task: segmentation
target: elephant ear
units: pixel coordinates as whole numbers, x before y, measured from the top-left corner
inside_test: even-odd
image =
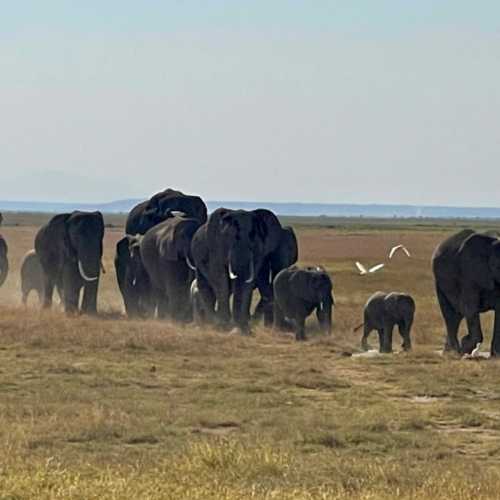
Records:
[[[299,269],[291,271],[291,275],[289,280],[290,290],[294,296],[298,297],[308,302],[316,302],[316,298],[314,286],[313,281],[313,272],[307,270]]]
[[[474,233],[463,242],[459,250],[461,269],[464,280],[464,287],[475,285],[481,289],[494,290],[494,280],[490,266],[490,261],[494,243],[496,239],[482,234]]]
[[[49,223],[54,230],[55,234],[61,238],[62,249],[64,257],[72,260],[76,259],[76,252],[71,242],[69,234],[69,226],[71,219],[72,215],[77,212],[73,212],[70,214],[60,214],[54,217]]]
[[[129,246],[130,238],[129,236],[125,236],[125,237],[118,241],[116,245],[116,255],[117,259],[121,262],[125,262],[129,260],[130,259]]]
[[[282,226],[275,214],[271,211],[266,209],[258,209],[253,210],[254,218],[254,226],[257,236],[263,243],[265,253],[272,253],[278,248],[282,234]]]

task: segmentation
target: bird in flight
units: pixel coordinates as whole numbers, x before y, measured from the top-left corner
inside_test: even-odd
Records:
[[[402,250],[409,258],[411,255],[407,248],[404,245],[400,244],[401,245],[394,246],[390,251],[389,255],[389,259],[391,259],[398,250]]]
[[[360,275],[365,275],[370,273],[374,273],[379,270],[383,268],[386,264],[379,264],[372,267],[368,269],[359,262],[354,263],[359,271]]]

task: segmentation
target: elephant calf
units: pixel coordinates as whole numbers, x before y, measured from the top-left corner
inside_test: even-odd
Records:
[[[379,292],[373,294],[368,300],[364,308],[364,322],[357,329],[364,327],[364,332],[362,337],[361,344],[363,350],[368,350],[369,346],[367,340],[369,335],[373,330],[377,330],[379,337],[379,351],[382,353],[388,353],[392,352],[392,338],[394,326],[398,325],[400,335],[403,339],[402,348],[406,351],[411,349],[411,343],[410,334],[415,312],[415,303],[412,297],[407,294],[394,292],[390,293]]]
[[[43,269],[38,256],[34,250],[30,250],[24,257],[21,266],[20,275],[21,273],[21,282],[22,302],[25,306],[27,303],[29,294],[33,291],[37,293],[40,303],[43,303],[44,279]]]
[[[324,269],[320,267],[310,267],[300,268],[296,266],[291,266],[279,272],[274,281],[274,308],[274,325],[279,328],[288,319],[293,322],[295,333],[297,340],[305,340],[305,320],[315,309],[319,324],[327,334],[331,334],[332,309],[335,304],[332,289],[332,281]]]
[[[26,253],[23,259],[20,272],[21,278],[21,283],[22,301],[23,305],[27,305],[29,295],[32,291],[36,291],[40,303],[43,303],[44,285],[44,272],[38,255],[37,255],[35,250],[31,250]],[[56,289],[60,299],[62,302],[62,292],[56,284]]]

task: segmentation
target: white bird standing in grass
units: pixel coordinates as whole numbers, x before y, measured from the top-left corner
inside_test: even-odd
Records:
[[[390,251],[389,255],[389,259],[391,259],[398,250],[402,250],[409,258],[411,255],[407,248],[404,245],[400,244],[401,245],[394,246]]]
[[[369,273],[373,273],[381,269],[386,265],[384,264],[379,264],[368,269],[359,262],[354,263],[359,271],[360,275],[365,275]]]

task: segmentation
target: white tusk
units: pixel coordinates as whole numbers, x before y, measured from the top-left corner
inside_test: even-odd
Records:
[[[323,303],[322,300],[319,304],[319,310],[321,313],[324,309]]]
[[[247,284],[252,283],[254,279],[254,269],[253,256],[252,254],[251,264],[250,262],[251,270],[250,277],[244,282],[247,283]]]
[[[191,270],[196,271],[196,266],[190,261],[189,256],[186,256],[186,262],[188,266]]]
[[[132,282],[132,284],[135,288],[137,282],[137,278],[135,276]]]
[[[230,275],[231,280],[234,280],[238,278],[238,277],[232,270],[231,262],[229,259],[229,264],[228,268],[229,272],[229,277]]]
[[[92,278],[87,276],[84,271],[80,260],[78,260],[78,266],[79,272],[81,276],[84,280],[88,282],[92,282],[97,281],[99,277],[98,276]]]

